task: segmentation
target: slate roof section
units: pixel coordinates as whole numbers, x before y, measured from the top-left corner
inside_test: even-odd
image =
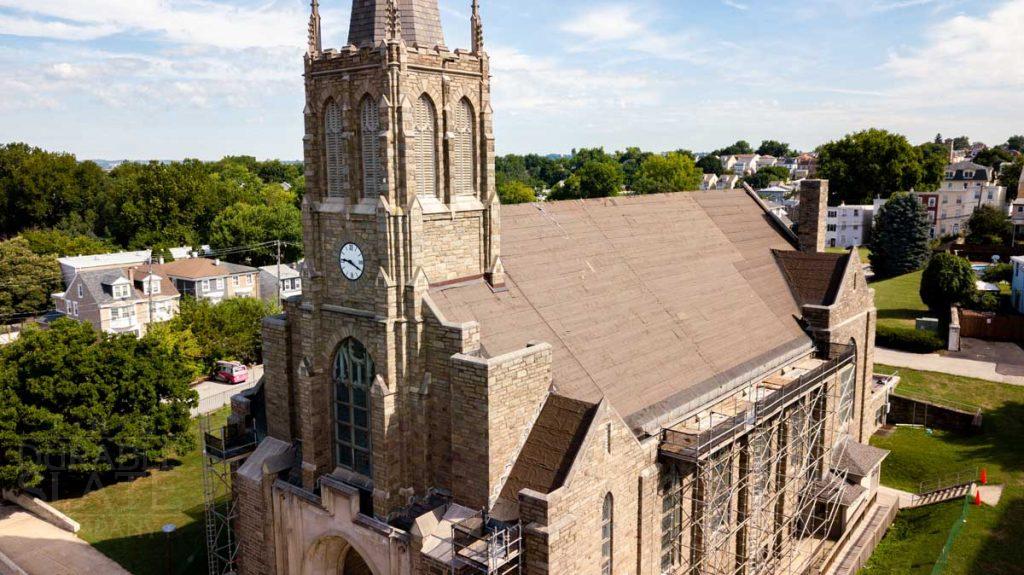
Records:
[[[849,258],[849,254],[813,253],[786,251],[776,251],[775,255],[798,301],[803,305],[831,305],[835,302],[838,290],[841,284]]]
[[[128,303],[149,298],[133,283],[131,297],[124,299],[115,299],[109,287],[115,281],[119,279],[129,280],[129,274],[127,269],[123,269],[88,271],[79,272],[65,294],[73,299],[80,281],[87,298],[97,305],[102,305],[116,303]],[[178,296],[179,293],[172,283],[166,276],[156,273],[156,275],[161,276],[161,294],[154,294],[154,299],[158,299]],[[141,268],[135,268],[135,280],[141,280],[148,275],[148,266]]]
[[[521,489],[530,489],[547,494],[562,486],[596,413],[596,405],[556,395],[550,395],[535,423],[503,488],[501,498],[515,502]]]
[[[242,265],[222,261],[218,263],[217,261],[205,258],[191,258],[153,266],[154,271],[157,275],[188,279],[199,279],[221,277],[232,275],[250,273],[258,273],[258,269]]]
[[[401,35],[408,45],[429,48],[445,45],[437,0],[395,0],[401,19]],[[354,0],[351,15],[348,43],[359,47],[376,45],[387,38],[387,0]]]
[[[990,168],[970,161],[964,161],[948,165],[946,169],[947,172],[953,172],[953,178],[946,178],[946,181],[990,181],[991,177]],[[967,178],[965,172],[973,172],[972,177]]]
[[[853,475],[865,477],[890,454],[890,451],[859,443],[851,437],[847,437],[845,441],[845,448],[840,448],[834,451],[835,455],[832,468],[846,471]]]
[[[506,206],[502,208],[502,258],[508,291],[495,293],[482,280],[431,289],[429,296],[446,320],[459,322],[478,321],[485,353],[492,357],[525,347],[532,340],[543,340],[553,345],[553,382],[558,394],[596,405],[605,397],[634,430],[650,433],[699,398],[758,374],[767,365],[808,351],[812,342],[795,321],[801,311],[772,252],[795,249],[758,202],[740,190],[638,196]]]

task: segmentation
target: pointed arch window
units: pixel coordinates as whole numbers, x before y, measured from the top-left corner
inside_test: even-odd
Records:
[[[417,194],[421,196],[438,196],[437,174],[436,121],[436,113],[434,105],[427,95],[423,95],[417,102],[415,110],[415,158],[417,186]]]
[[[613,570],[612,566],[613,558],[613,542],[614,520],[613,497],[609,492],[604,499],[602,514],[602,556],[601,571],[602,575],[611,575]]]
[[[375,377],[375,365],[364,345],[352,338],[344,341],[336,353],[332,372],[335,394],[335,452],[337,465],[368,477],[372,477],[372,452],[370,414],[370,389]]]
[[[384,188],[384,175],[381,160],[379,104],[368,96],[363,101],[360,107],[361,138],[362,154],[363,184],[363,198],[373,198],[380,195]]]
[[[325,139],[324,144],[326,153],[327,183],[327,197],[344,197],[348,175],[347,165],[345,161],[344,146],[342,113],[340,108],[336,102],[332,101],[327,105],[325,112]]]
[[[456,106],[454,124],[453,164],[455,181],[455,195],[462,196],[474,196],[476,192],[476,170],[474,148],[475,137],[474,128],[474,117],[472,107],[468,100],[464,99]]]

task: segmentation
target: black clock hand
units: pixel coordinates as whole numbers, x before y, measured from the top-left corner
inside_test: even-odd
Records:
[[[346,259],[341,260],[343,263],[347,263],[357,268],[358,271],[362,271],[363,268],[354,262],[354,261]]]

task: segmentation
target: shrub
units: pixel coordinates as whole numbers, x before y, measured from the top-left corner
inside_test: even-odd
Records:
[[[944,349],[946,345],[942,338],[931,332],[918,330],[907,327],[902,327],[879,325],[876,330],[876,344],[881,347],[914,353],[932,353]]]
[[[947,313],[951,305],[968,302],[975,294],[977,277],[968,260],[947,252],[942,252],[932,257],[923,273],[920,288],[921,300],[932,310],[941,314]]]
[[[1001,264],[996,264],[985,270],[982,275],[982,279],[987,282],[994,283],[1005,282],[1010,283],[1012,282],[1013,266],[1007,263],[999,263]]]
[[[1000,305],[1000,298],[994,294],[989,292],[983,292],[977,291],[968,300],[964,302],[964,307],[971,310],[982,312],[995,312],[999,311]]]

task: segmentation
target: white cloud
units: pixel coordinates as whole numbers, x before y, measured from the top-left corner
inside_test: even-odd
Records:
[[[592,52],[614,50],[623,50],[665,60],[677,60],[695,63],[705,63],[711,60],[707,55],[718,47],[714,44],[698,48],[693,34],[686,31],[676,31],[670,34],[662,33],[655,29],[648,20],[638,17],[634,7],[614,5],[604,5],[589,10],[562,24],[561,29],[575,36],[576,40],[567,48],[573,52]]]
[[[629,39],[645,32],[646,26],[636,19],[631,8],[623,6],[608,5],[592,9],[572,20],[562,25],[563,30],[578,36],[587,41],[600,42]]]
[[[749,9],[749,5],[733,0],[722,0],[722,3],[727,6],[738,10],[745,11]]]

